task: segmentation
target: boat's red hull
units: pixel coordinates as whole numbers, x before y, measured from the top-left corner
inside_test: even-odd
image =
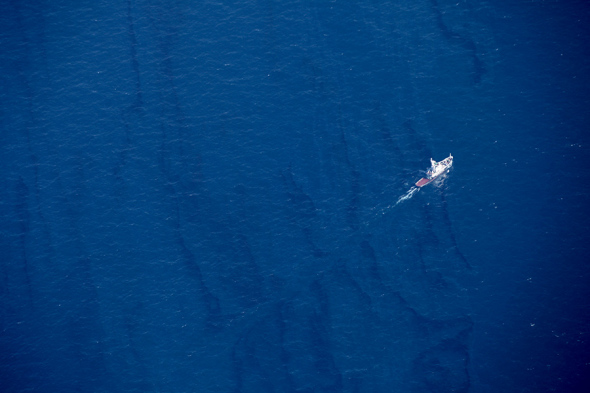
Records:
[[[428,184],[434,180],[434,179],[421,178],[415,185],[418,187],[422,187]]]

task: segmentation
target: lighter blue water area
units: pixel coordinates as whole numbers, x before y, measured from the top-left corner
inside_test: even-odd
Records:
[[[590,391],[588,225],[590,49],[590,10],[584,2],[385,1],[247,2],[107,0],[95,2],[2,2],[0,6],[0,172],[0,390],[4,392],[584,392]],[[451,153],[456,160],[448,175],[420,189],[412,188],[430,166],[430,157],[440,161]]]

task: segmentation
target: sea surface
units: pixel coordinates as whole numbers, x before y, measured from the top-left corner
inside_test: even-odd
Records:
[[[159,0],[33,1],[3,0],[0,7],[0,392],[297,392],[502,393],[590,392],[590,132],[590,7],[586,1],[564,0],[233,1]],[[429,167],[431,158],[441,160],[452,153],[455,165],[442,179],[419,190],[412,188]]]

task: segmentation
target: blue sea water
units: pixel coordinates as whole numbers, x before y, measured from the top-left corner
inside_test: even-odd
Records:
[[[3,1],[0,5],[0,215],[0,391],[14,392],[590,392],[590,306],[589,225],[590,9],[584,1],[239,1],[101,0],[97,1]],[[439,182],[407,195],[429,165],[429,157],[440,161],[451,152],[455,158],[453,169]]]

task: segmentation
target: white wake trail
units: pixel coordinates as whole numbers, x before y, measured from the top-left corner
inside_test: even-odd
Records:
[[[394,206],[396,206],[402,202],[411,198],[412,198],[413,195],[420,190],[420,188],[413,186],[403,195],[399,197],[399,198]]]
[[[366,221],[364,225],[367,226],[371,224],[373,220],[385,215],[392,209],[402,202],[411,198],[416,193],[420,190],[420,188],[413,186],[403,195],[399,197],[396,203],[387,206],[382,208],[375,207],[370,209],[373,217]]]

